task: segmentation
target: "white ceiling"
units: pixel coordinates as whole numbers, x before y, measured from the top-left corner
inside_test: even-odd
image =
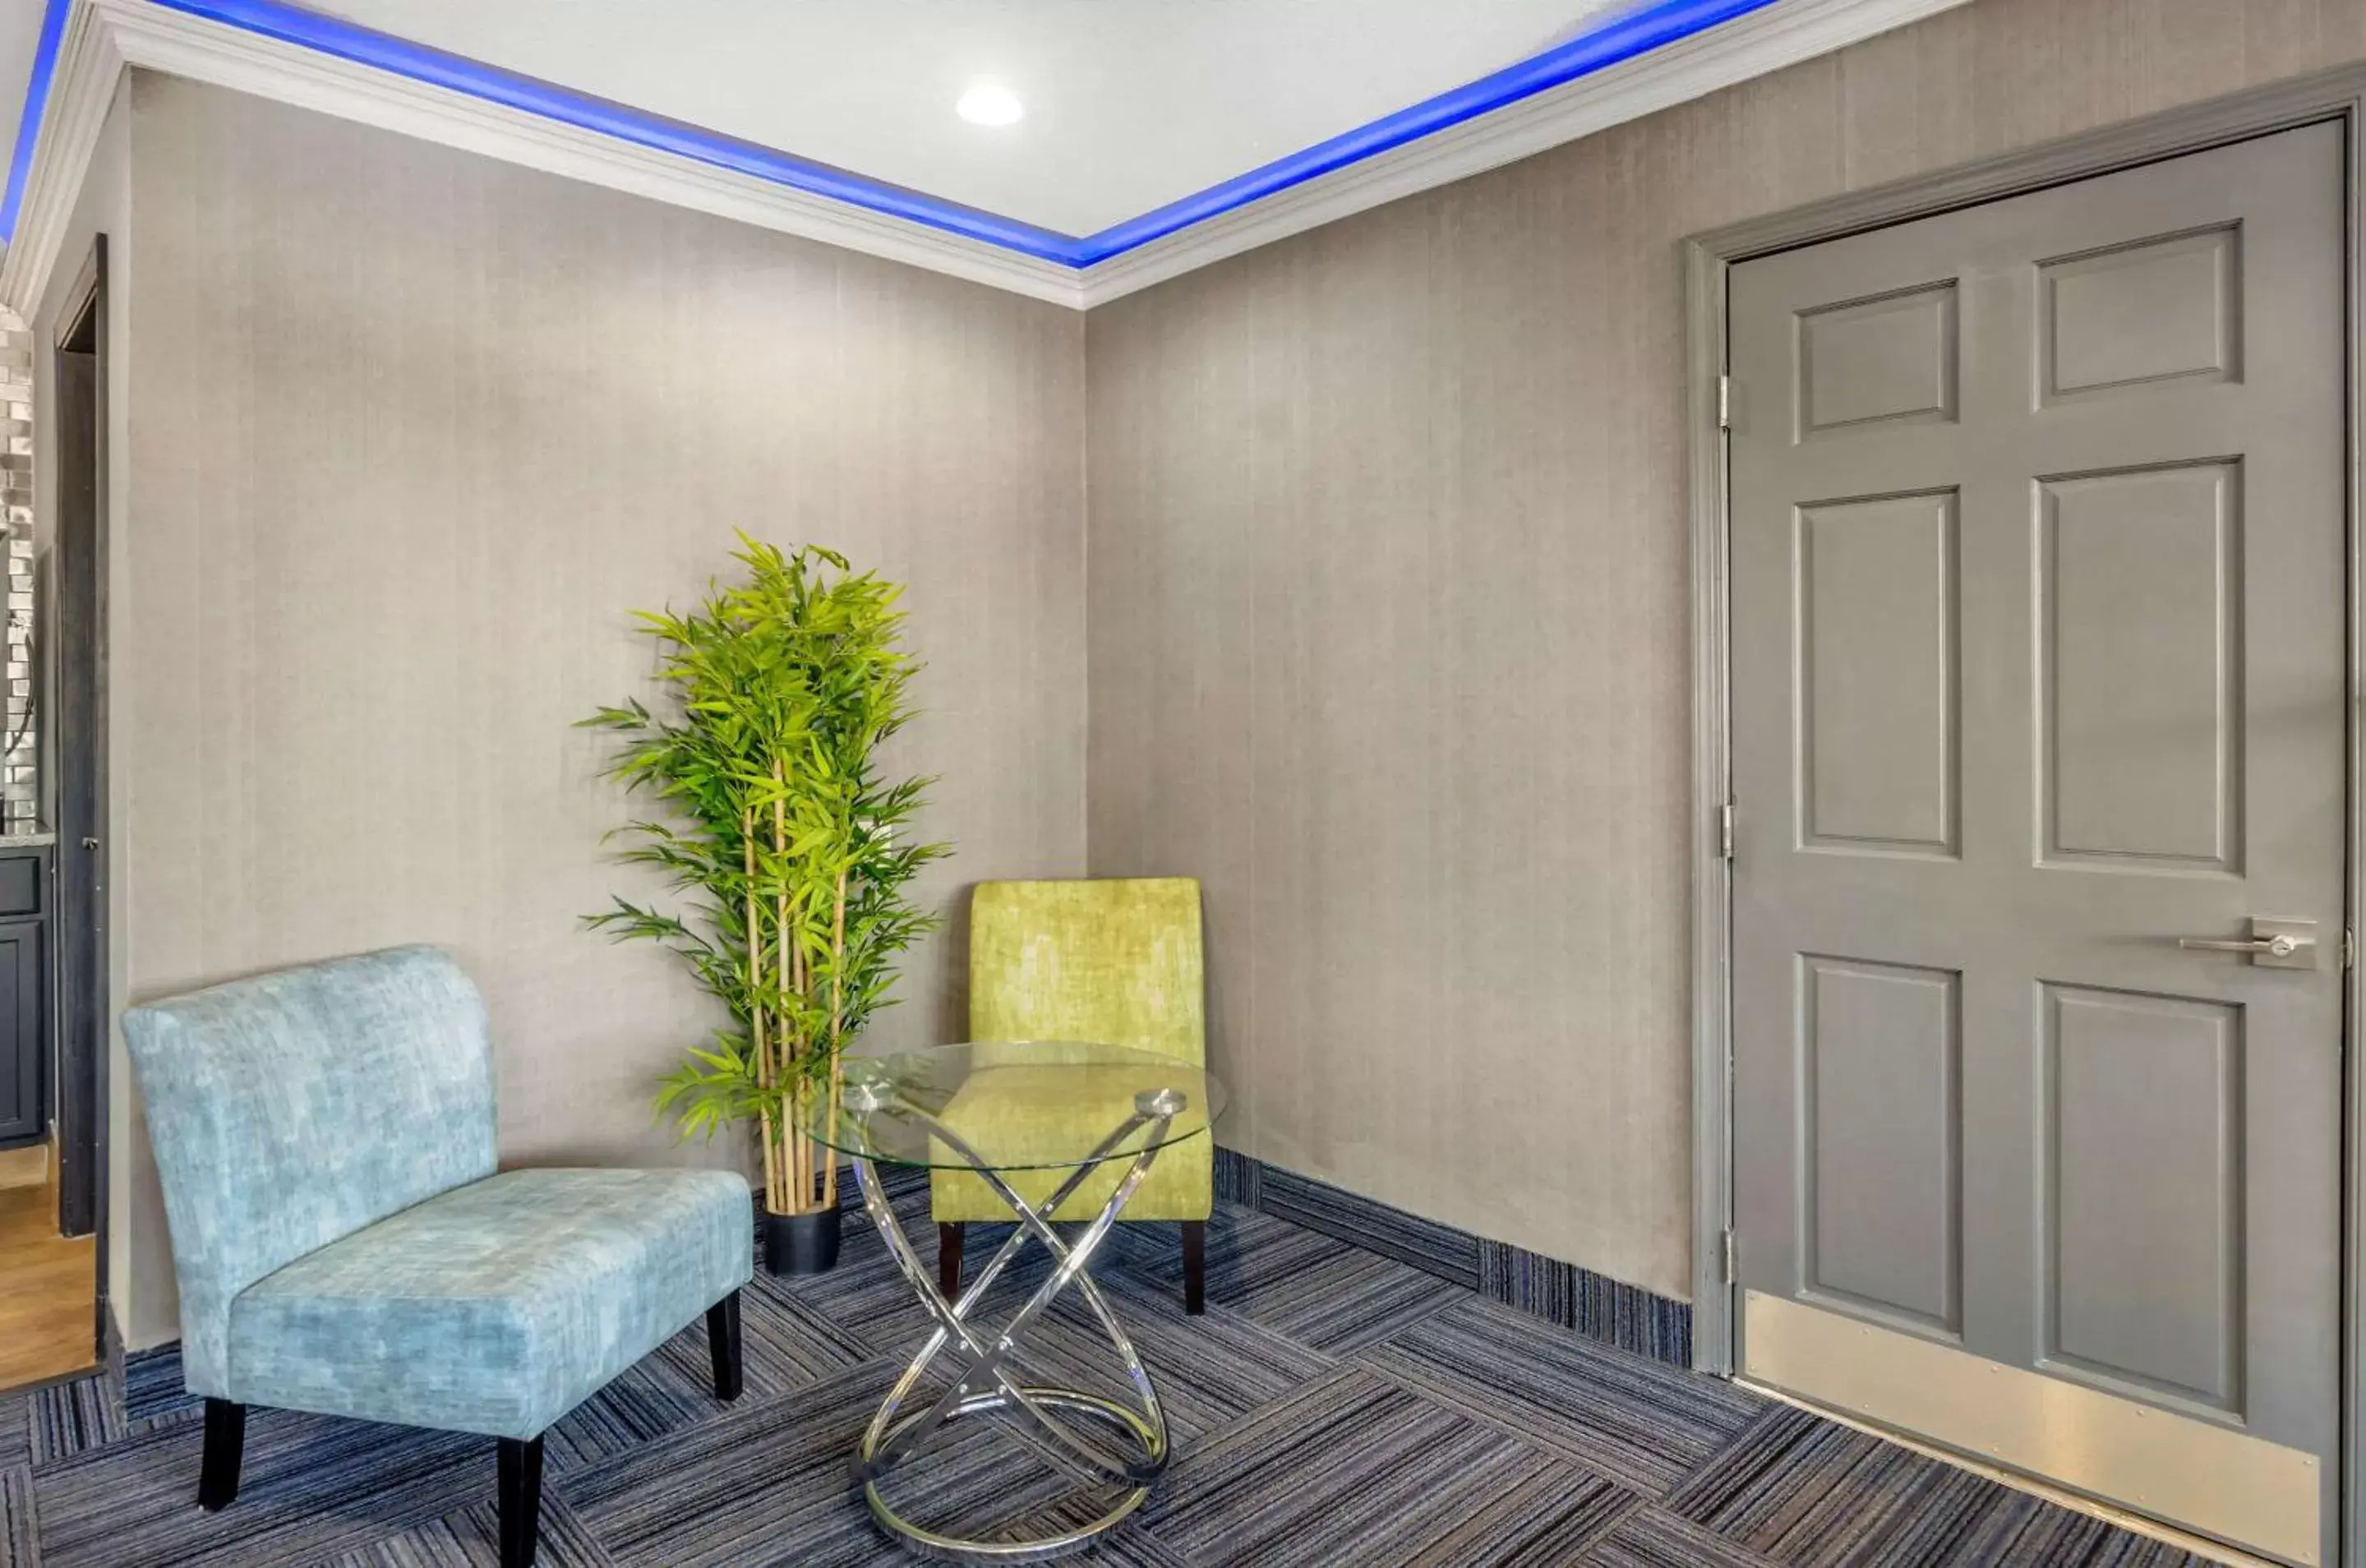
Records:
[[[43,0],[0,0],[0,147],[13,148],[42,20]],[[6,158],[0,156],[0,178],[5,178]]]
[[[712,130],[1074,236],[1092,233],[1482,75],[1570,37],[1620,0],[315,0],[316,7],[376,29]],[[1026,118],[1005,130],[976,128],[953,114],[954,99],[980,78],[1003,83],[1024,101]],[[39,0],[0,0],[13,11],[39,12]]]

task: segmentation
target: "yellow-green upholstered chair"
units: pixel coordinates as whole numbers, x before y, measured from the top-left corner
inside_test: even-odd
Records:
[[[971,908],[969,1039],[974,1042],[1064,1041],[1110,1044],[1158,1052],[1201,1066],[1206,1062],[1200,888],[1189,877],[984,883],[975,890]],[[1162,1151],[1124,1212],[1124,1220],[1181,1222],[1187,1311],[1203,1310],[1205,1224],[1212,1207],[1212,1136],[1189,1138]],[[1006,1220],[1010,1214],[975,1173],[940,1168],[931,1173],[933,1215],[939,1224],[940,1279],[948,1298],[958,1295],[964,1224]],[[1055,1220],[1088,1220],[1101,1210],[1130,1162],[1106,1164],[1055,1213]],[[1030,1202],[1042,1202],[1068,1173],[1052,1168],[1006,1178]],[[958,1098],[946,1109],[949,1122],[992,1112],[986,1106],[964,1108]]]

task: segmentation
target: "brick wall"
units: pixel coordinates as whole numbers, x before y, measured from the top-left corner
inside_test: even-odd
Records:
[[[33,457],[31,336],[18,318],[0,311],[0,514],[5,514],[6,581],[5,636],[5,710],[0,712],[0,831],[22,830],[36,826],[39,810],[33,656],[35,605],[32,476]]]

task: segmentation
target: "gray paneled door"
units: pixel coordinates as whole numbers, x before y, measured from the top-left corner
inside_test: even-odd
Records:
[[[1744,1373],[2297,1562],[2330,1561],[2338,1413],[2347,574],[2343,140],[2326,124],[1748,262],[1729,273],[1732,753],[1738,816],[1733,941],[1735,1174]]]

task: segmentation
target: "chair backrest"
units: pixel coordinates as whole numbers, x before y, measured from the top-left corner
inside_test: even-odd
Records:
[[[972,1041],[1083,1041],[1152,1050],[1200,1066],[1206,1058],[1200,890],[1189,877],[982,883],[975,888],[971,906],[969,1032]]]
[[[487,1015],[476,988],[451,958],[432,948],[409,946],[260,976],[127,1010],[123,1022],[163,1190],[180,1292],[185,1375],[190,1392],[231,1398],[225,1357],[231,1303],[240,1292],[283,1266],[410,1205],[495,1172],[495,1115]]]

